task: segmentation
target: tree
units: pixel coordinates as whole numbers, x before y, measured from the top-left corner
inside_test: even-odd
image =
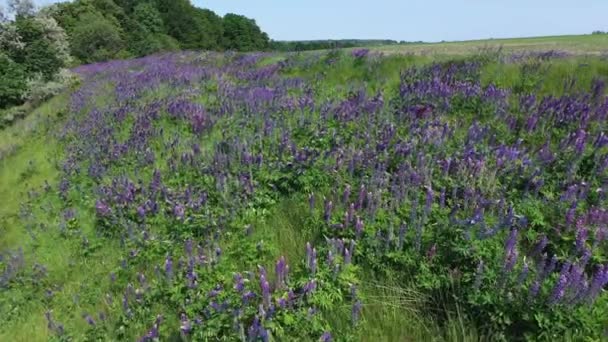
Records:
[[[120,28],[102,16],[94,12],[81,15],[73,30],[72,39],[72,54],[83,62],[96,62],[110,59],[115,57],[124,46],[124,42],[121,36]]]
[[[27,90],[27,80],[26,73],[22,66],[16,63],[4,54],[0,53],[0,108],[5,108],[19,104],[22,102],[22,96]]]
[[[254,20],[241,15],[229,13],[224,16],[224,47],[228,49],[244,51],[266,50],[269,46],[269,39],[266,33],[262,32],[261,30]]]
[[[133,19],[139,23],[150,33],[155,34],[166,33],[163,20],[160,13],[156,7],[150,3],[145,2],[139,4],[134,8],[133,13]]]
[[[62,59],[62,53],[59,46],[55,44],[53,33],[48,31],[47,22],[35,17],[18,16],[13,24],[22,44],[22,48],[6,50],[6,52],[13,61],[23,66],[26,72],[30,74],[41,74],[45,80],[51,79],[56,72],[65,65]]]

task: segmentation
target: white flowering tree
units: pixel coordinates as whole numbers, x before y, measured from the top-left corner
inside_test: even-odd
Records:
[[[68,37],[63,29],[51,15],[49,11],[37,11],[34,3],[30,0],[9,0],[8,5],[8,12],[0,11],[0,64],[0,80],[0,91],[10,95],[11,101],[6,100],[0,104],[0,108],[16,104],[15,97],[16,92],[21,92],[21,101],[39,102],[55,94],[62,89],[66,80],[71,79],[64,76],[68,73],[64,68],[72,63]],[[16,77],[24,77],[23,82],[17,82]],[[15,84],[28,86],[16,89]],[[18,68],[23,72],[15,72]]]

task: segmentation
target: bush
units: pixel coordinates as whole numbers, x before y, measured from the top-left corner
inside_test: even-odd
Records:
[[[19,105],[22,101],[22,97],[27,89],[26,72],[22,66],[16,63],[4,54],[0,54],[0,108],[6,108],[10,106]]]
[[[58,94],[70,86],[76,83],[78,79],[75,74],[66,69],[62,69],[55,77],[54,79],[48,82],[40,78],[36,78],[28,80],[28,90],[23,96],[23,100],[29,102],[34,106],[38,106],[43,102]]]
[[[86,13],[81,16],[73,31],[72,40],[72,51],[73,55],[83,62],[96,62],[110,59],[115,57],[118,52],[122,50],[124,43],[121,35],[120,28],[113,24],[108,20],[96,13]]]
[[[62,59],[59,46],[55,44],[54,39],[50,39],[52,35],[47,29],[45,22],[35,17],[18,17],[14,24],[18,35],[22,44],[22,48],[12,49],[7,49],[7,54],[17,63],[21,64],[27,73],[32,74],[40,74],[47,80],[51,79],[56,72],[65,65]]]

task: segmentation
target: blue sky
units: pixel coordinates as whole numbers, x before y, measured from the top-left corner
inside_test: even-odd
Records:
[[[197,6],[209,8],[222,15],[229,12],[243,14],[253,18],[275,40],[290,40],[356,38],[371,38],[415,41],[419,40],[428,41],[457,40],[590,33],[594,30],[608,30],[608,0],[421,0],[415,1],[397,0],[209,0],[192,0]],[[37,4],[53,2],[52,0],[37,0]],[[0,0],[0,4],[5,4],[7,0]]]

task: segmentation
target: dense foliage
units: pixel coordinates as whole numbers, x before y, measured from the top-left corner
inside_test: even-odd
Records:
[[[231,49],[241,51],[265,50],[268,46],[269,38],[257,25],[254,20],[228,13],[223,19],[212,11],[193,6],[188,0],[142,0],[124,1],[102,0],[77,0],[53,5],[46,9],[60,24],[70,36],[73,55],[83,62],[91,62],[102,61],[117,57],[144,56],[157,52],[183,49],[226,50]]]
[[[20,0],[10,1],[10,13],[15,18],[10,21],[4,13],[0,13],[0,109],[20,104],[26,101],[29,89],[28,82],[39,80],[46,82],[54,81],[59,71],[71,62],[68,49],[68,40],[66,34],[53,18],[47,15],[34,12],[32,1]]]
[[[81,285],[66,305],[65,288],[55,283],[52,269],[26,261],[31,257],[14,245],[0,260],[0,284],[8,300],[24,292],[44,299],[45,308],[65,308],[45,315],[50,334],[62,340],[180,339],[275,340],[356,340],[369,333],[369,321],[384,322],[376,307],[396,306],[402,316],[411,309],[428,321],[447,326],[453,312],[489,340],[553,340],[571,337],[602,338],[607,325],[607,240],[608,140],[606,133],[608,102],[603,79],[558,78],[550,81],[552,61],[567,58],[561,55],[494,56],[414,65],[408,57],[379,57],[364,49],[351,52],[282,56],[257,54],[179,53],[79,67],[84,84],[70,96],[69,113],[58,137],[63,150],[57,160],[57,183],[44,185],[20,211],[31,236],[53,233],[57,242],[72,245],[68,260],[95,260],[96,276],[90,287]],[[1,311],[7,325],[17,320],[16,310]],[[517,77],[499,77],[495,68],[510,69]],[[88,325],[84,334],[75,321]],[[17,298],[6,308],[19,307]]]

